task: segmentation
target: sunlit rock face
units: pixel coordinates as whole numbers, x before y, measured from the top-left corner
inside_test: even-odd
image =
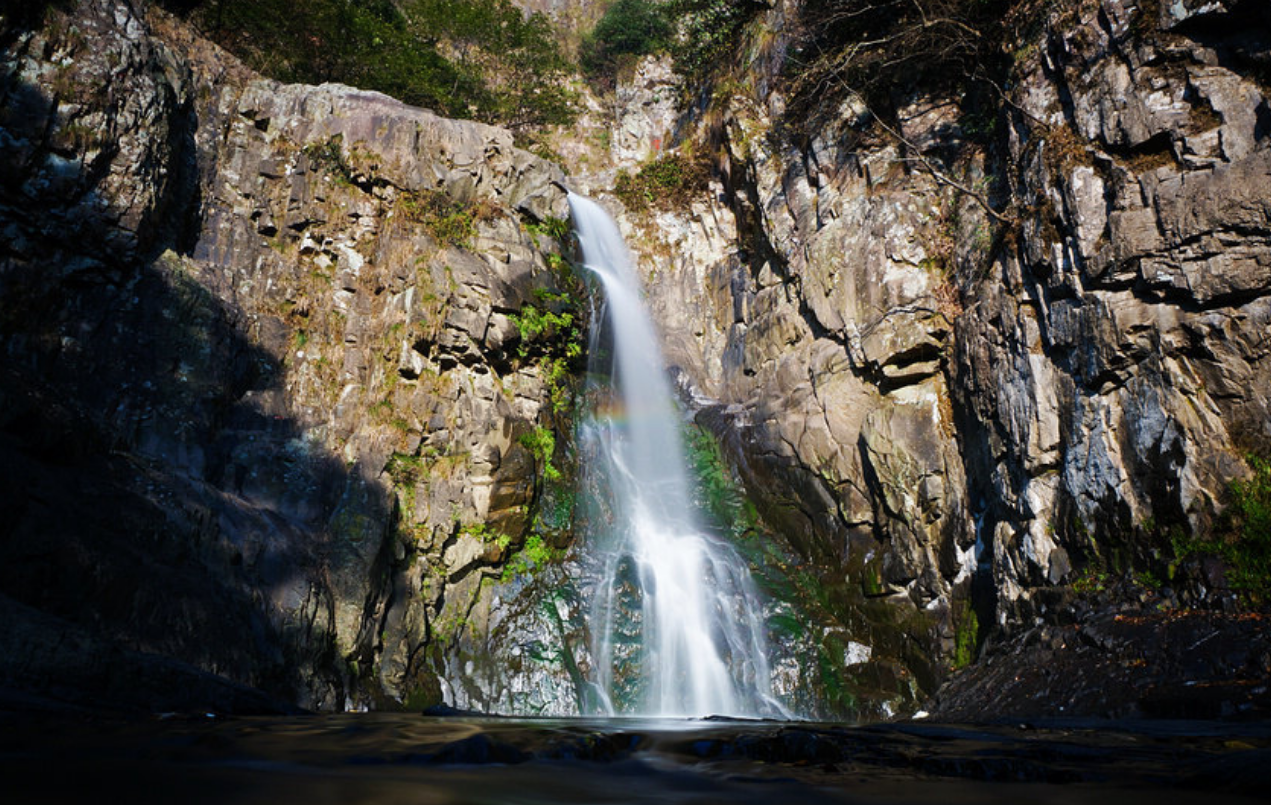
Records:
[[[563,195],[550,184],[560,169],[514,147],[506,130],[444,120],[381,95],[339,86],[287,86],[262,79],[146,4],[87,0],[65,11],[50,7],[40,28],[5,31],[0,204],[0,304],[5,376],[0,411],[6,437],[3,593],[104,645],[167,656],[304,706],[322,708],[435,701],[461,643],[483,637],[492,585],[524,538],[541,491],[536,462],[519,437],[547,422],[548,388],[538,366],[517,360],[519,332],[511,318],[542,289],[558,289],[544,256],[558,248],[552,238],[531,236],[524,224],[566,214]],[[57,668],[72,675],[73,653],[28,639],[3,653],[35,685],[57,686]],[[180,700],[180,674],[161,687]],[[502,685],[530,689],[511,672]]]
[[[647,287],[672,360],[707,419],[732,433],[736,460],[766,519],[816,565],[851,639],[874,650],[850,672],[885,708],[909,706],[961,660],[958,648],[997,624],[1007,632],[1064,608],[1064,585],[1088,562],[1151,562],[1169,554],[1169,533],[1204,533],[1220,509],[1228,483],[1248,472],[1241,455],[1271,450],[1270,365],[1266,343],[1271,305],[1271,213],[1267,191],[1271,133],[1265,84],[1266,12],[1258,3],[1138,4],[1108,0],[1081,5],[1077,21],[1054,21],[1021,47],[1021,79],[1009,88],[1006,151],[994,156],[966,147],[956,102],[919,93],[896,102],[901,148],[893,136],[861,141],[867,110],[847,103],[834,124],[804,143],[785,140],[776,125],[785,106],[763,66],[780,63],[781,31],[794,5],[778,3],[765,20],[773,40],[732,96],[712,108],[726,152],[722,182],[689,208],[628,218],[632,244],[645,255]],[[1003,240],[980,204],[915,166],[914,152],[939,158],[949,177],[1015,211],[1021,223]],[[1181,581],[1176,595],[1193,600],[1216,593]]]
[[[954,590],[966,595],[973,567],[974,528],[969,511],[944,365],[951,343],[957,296],[930,256],[941,244],[952,197],[922,177],[897,176],[872,186],[867,175],[843,165],[807,177],[808,159],[771,151],[760,131],[770,124],[765,111],[747,102],[729,122],[732,141],[747,141],[750,150],[732,152],[735,186],[716,188],[721,203],[701,202],[685,213],[658,213],[655,228],[666,248],[650,247],[649,296],[666,333],[668,358],[682,369],[699,404],[724,414],[710,419],[737,432],[738,466],[766,521],[808,558],[841,617],[811,629],[845,633],[856,650],[838,659],[862,691],[859,713],[877,716],[912,705],[938,680],[942,641],[952,640]],[[826,145],[816,157],[826,167],[840,158]],[[903,656],[914,640],[924,648]]]
[[[1108,2],[1087,15],[1079,36],[1050,31],[1025,81],[1013,91],[1019,110],[1010,117],[1010,163],[1017,197],[1045,213],[1025,222],[1019,248],[999,256],[987,278],[975,286],[979,301],[959,323],[955,369],[960,397],[969,414],[967,463],[978,493],[990,502],[985,525],[992,528],[1001,618],[1025,618],[1045,608],[1031,590],[1063,579],[1074,557],[1089,557],[1108,541],[1130,561],[1167,552],[1170,530],[1204,534],[1223,502],[1228,481],[1245,473],[1241,457],[1246,451],[1265,455],[1271,446],[1270,365],[1264,343],[1271,312],[1271,210],[1266,199],[1270,152],[1266,88],[1255,79],[1271,47],[1265,35],[1266,9],[1251,3],[1161,4],[1159,18],[1145,17],[1129,3]],[[1035,133],[1036,119],[1075,135],[1075,142]],[[1262,39],[1244,32],[1261,21]]]
[[[678,115],[679,79],[673,71],[670,57],[645,57],[635,64],[630,75],[622,75],[616,87],[614,100],[615,114],[610,142],[609,153],[615,167],[633,169],[642,161],[657,157],[670,147]]]

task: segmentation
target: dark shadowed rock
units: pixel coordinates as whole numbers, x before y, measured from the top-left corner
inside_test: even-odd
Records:
[[[41,3],[44,25],[6,26],[0,86],[0,455],[4,478],[0,590],[14,601],[22,635],[45,616],[79,637],[99,674],[134,677],[136,696],[93,682],[103,704],[217,709],[246,685],[316,710],[435,697],[449,658],[424,652],[445,616],[459,621],[491,594],[487,585],[456,593],[442,573],[445,543],[489,522],[521,546],[539,488],[519,435],[550,422],[545,378],[536,364],[513,360],[519,335],[508,319],[542,289],[558,289],[544,250],[521,223],[565,214],[559,168],[517,148],[507,130],[444,119],[381,95],[340,86],[288,86],[261,78],[146,2]],[[85,663],[34,661],[42,646],[22,641],[0,661],[15,683],[71,696]],[[464,567],[496,578],[509,553],[481,550]]]

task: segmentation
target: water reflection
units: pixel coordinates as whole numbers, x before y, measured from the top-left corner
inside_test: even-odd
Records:
[[[1010,802],[1179,803],[1252,802],[1261,797],[1263,772],[1271,755],[1271,725],[1069,723],[1035,727],[973,727],[911,723],[859,727],[785,722],[628,718],[551,719],[447,718],[378,714],[232,719],[176,717],[140,721],[0,714],[0,767],[8,803],[128,802],[313,804],[318,803],[677,803]]]

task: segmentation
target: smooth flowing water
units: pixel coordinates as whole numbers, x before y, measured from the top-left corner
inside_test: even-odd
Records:
[[[571,193],[569,201],[585,267],[597,277],[604,290],[603,306],[594,318],[590,362],[596,384],[589,395],[598,402],[594,418],[582,429],[581,440],[591,494],[597,494],[588,541],[600,567],[591,620],[596,712],[667,716],[788,716],[773,696],[760,598],[746,566],[731,546],[706,532],[694,513],[676,409],[653,326],[644,304],[628,250],[613,219],[594,201]]]

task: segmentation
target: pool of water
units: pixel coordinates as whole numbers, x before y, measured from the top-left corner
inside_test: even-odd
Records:
[[[436,718],[404,714],[359,714],[240,718],[181,715],[137,719],[0,712],[0,769],[7,803],[268,803],[274,805],[337,803],[933,803],[1201,803],[1266,801],[1266,769],[1271,768],[1271,725],[1194,722],[1078,723],[978,726],[910,722],[865,726],[779,722],[462,718]]]

